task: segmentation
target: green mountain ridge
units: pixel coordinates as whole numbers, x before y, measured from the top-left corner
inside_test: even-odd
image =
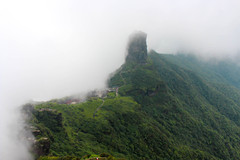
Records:
[[[224,60],[218,60],[214,59],[206,61],[200,60],[196,57],[192,55],[183,55],[185,54],[172,55],[164,54],[166,55],[162,55],[162,56],[167,58],[169,62],[176,64],[181,67],[195,72],[205,79],[209,81],[212,81],[222,83],[227,83],[234,86],[238,88],[240,88],[240,76],[239,78],[240,72],[240,67],[237,63],[232,60],[228,59]]]
[[[29,104],[24,107],[32,115],[30,121],[31,125],[35,127],[33,134],[36,138],[34,152],[39,159],[96,159],[96,157],[102,157],[102,159],[162,159],[190,159],[210,159],[217,160],[240,159],[240,84],[239,78],[240,72],[237,65],[226,62],[222,62],[218,64],[212,64],[207,62],[203,62],[192,56],[159,54],[154,51],[150,51],[147,56],[140,56],[135,51],[145,53],[146,49],[146,36],[138,36],[137,42],[142,42],[136,44],[132,38],[133,43],[129,43],[129,48],[134,45],[134,54],[130,49],[125,63],[121,67],[108,81],[109,89],[104,96],[93,96],[84,102],[72,103],[58,103],[62,100],[57,100],[35,105]]]

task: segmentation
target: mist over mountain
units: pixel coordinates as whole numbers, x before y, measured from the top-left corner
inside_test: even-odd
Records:
[[[193,72],[209,83],[214,79],[214,83],[225,83],[220,89],[237,91],[239,84],[238,68],[232,61],[239,62],[239,8],[239,2],[234,0],[226,1],[222,0],[204,1],[200,0],[194,1],[187,0],[179,1],[168,1],[162,0],[158,1],[134,0],[130,2],[125,0],[121,1],[77,1],[73,0],[67,1],[44,1],[35,2],[27,0],[22,1],[10,0],[11,1],[0,1],[0,118],[1,142],[0,159],[31,159],[31,155],[28,151],[29,146],[25,140],[19,139],[19,135],[25,128],[19,106],[31,100],[40,101],[46,101],[96,89],[102,89],[113,83],[107,82],[108,76],[120,67],[125,61],[125,56],[128,51],[128,37],[132,32],[142,30],[148,34],[146,44],[149,50],[154,49],[156,53],[173,54],[181,53],[193,55],[198,59],[182,56],[162,55],[168,62]],[[146,54],[139,54],[143,64],[148,63]],[[231,95],[236,98],[238,94],[224,92],[223,95]],[[119,82],[118,85],[123,85],[124,82]],[[15,154],[12,154],[11,150],[15,150]],[[156,93],[150,89],[151,94]],[[14,148],[21,148],[21,151]]]
[[[33,152],[36,159],[40,160],[57,158],[60,159],[93,159],[122,159],[210,159],[237,159],[240,155],[239,149],[240,117],[240,80],[236,77],[240,77],[239,66],[235,63],[231,63],[228,61],[222,61],[215,64],[200,60],[194,56],[188,55],[178,55],[160,54],[152,50],[146,54],[147,49],[146,38],[146,33],[140,32],[136,32],[130,36],[128,47],[128,52],[125,63],[108,78],[108,88],[104,90],[92,91],[84,99],[73,97],[68,97],[37,104],[31,103],[25,105],[23,110],[30,115],[29,124],[36,139],[34,142]]]

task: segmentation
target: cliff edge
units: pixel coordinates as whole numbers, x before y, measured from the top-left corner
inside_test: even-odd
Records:
[[[128,54],[126,58],[126,61],[131,61],[139,63],[146,63],[147,57],[147,46],[146,42],[147,34],[143,32],[140,31],[133,33],[129,38],[128,46],[127,51],[128,49]]]

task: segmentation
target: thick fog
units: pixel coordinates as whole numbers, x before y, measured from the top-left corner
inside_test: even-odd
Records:
[[[24,127],[20,114],[16,111],[17,107],[29,100],[47,100],[99,88],[104,88],[108,75],[119,67],[124,61],[128,36],[135,31],[140,30],[148,33],[148,47],[162,53],[174,53],[183,52],[196,54],[205,58],[218,57],[216,58],[237,57],[240,47],[240,9],[239,11],[240,1],[236,0],[142,0],[87,0],[69,0],[33,1],[29,0],[15,1],[0,1],[0,132],[0,159],[11,160],[25,160],[32,159],[24,142],[18,135]]]

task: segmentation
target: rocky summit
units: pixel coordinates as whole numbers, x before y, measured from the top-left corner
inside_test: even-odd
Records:
[[[126,58],[126,61],[131,61],[139,63],[146,63],[147,57],[147,46],[146,42],[147,34],[143,32],[139,31],[132,34],[129,39],[128,48],[128,54]]]

